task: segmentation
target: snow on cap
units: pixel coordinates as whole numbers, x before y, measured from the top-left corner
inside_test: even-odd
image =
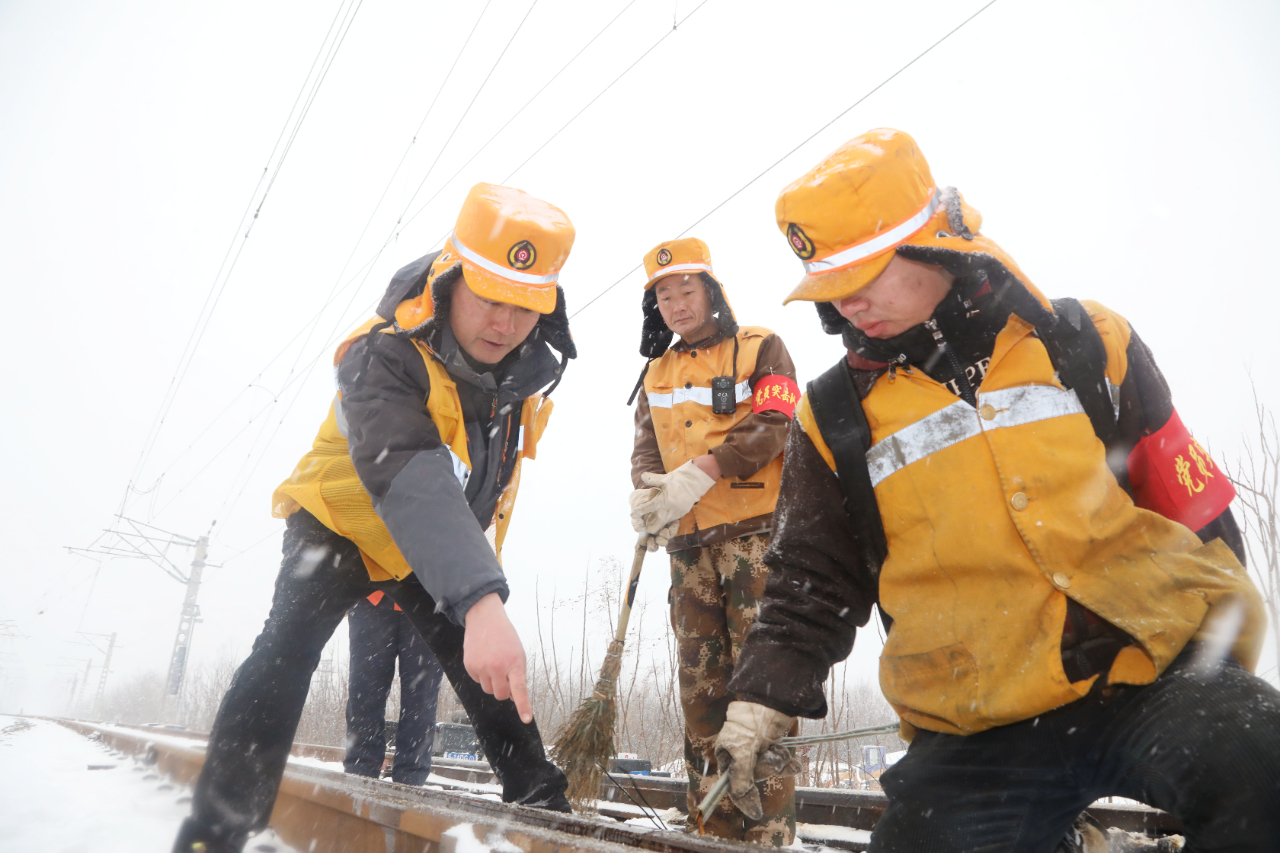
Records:
[[[882,127],[850,140],[781,192],[775,206],[776,220],[792,250],[804,264],[806,275],[783,302],[797,300],[824,302],[847,297],[876,279],[892,259],[894,249],[925,229],[939,211],[940,196],[925,158],[910,134]]]
[[[548,314],[556,308],[558,276],[572,248],[576,232],[566,214],[559,208],[517,189],[488,183],[478,183],[468,192],[449,242],[463,268],[463,276],[470,289],[483,298],[515,305]]]
[[[683,238],[660,243],[648,252],[643,259],[647,278],[644,290],[650,289],[657,280],[668,275],[684,273],[689,275],[701,273],[715,279],[712,269],[709,248],[705,242],[696,238]]]

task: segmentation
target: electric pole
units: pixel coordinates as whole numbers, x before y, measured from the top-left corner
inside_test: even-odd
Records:
[[[195,624],[201,622],[197,600],[204,568],[213,565],[206,562],[209,540],[208,534],[195,539],[160,529],[151,525],[118,515],[119,520],[130,529],[114,529],[103,532],[116,538],[96,547],[67,549],[76,553],[149,560],[170,577],[187,586],[162,698],[162,718],[167,720],[176,712],[185,678]],[[195,554],[188,572],[184,573],[169,557],[169,549],[173,547],[195,547]],[[100,685],[99,704],[102,691]]]
[[[110,670],[111,660],[117,638],[117,634],[113,632],[110,637],[97,692],[94,703],[92,715],[96,718],[100,717],[102,704],[105,692],[107,680]]]
[[[73,710],[73,714],[78,715],[83,705],[85,688],[88,683],[89,677],[89,673],[93,664],[92,658],[86,660],[86,664],[85,673],[80,683],[80,687],[75,706]]]
[[[202,536],[196,542],[194,555],[187,581],[187,588],[174,645],[171,655],[164,698],[163,715],[165,719],[175,716],[190,650],[195,624],[200,621],[197,599],[209,541],[208,536]]]
[[[78,645],[88,645],[96,651],[104,654],[104,660],[97,690],[93,704],[88,711],[88,716],[94,718],[98,717],[110,669],[111,660],[116,643],[117,634],[113,633],[109,635],[84,632],[77,633],[86,640]],[[88,684],[88,668],[87,666],[84,680],[81,684],[80,694],[82,699]],[[94,638],[108,639],[108,644],[105,650],[100,647]]]

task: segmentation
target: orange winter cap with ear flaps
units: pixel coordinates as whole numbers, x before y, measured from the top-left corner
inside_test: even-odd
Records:
[[[545,314],[552,313],[556,304],[559,273],[568,257],[576,235],[575,229],[563,210],[517,189],[488,183],[477,183],[469,192],[460,211],[453,232],[433,266],[462,263],[464,279],[472,291],[482,298],[515,305]]]
[[[998,245],[978,233],[982,222],[980,213],[963,202],[957,193],[950,200],[957,226],[950,225],[946,195],[954,189],[940,191],[915,140],[905,132],[881,127],[850,140],[781,192],[775,206],[776,219],[791,248],[804,264],[806,275],[785,299],[825,302],[846,298],[872,282],[889,264],[898,246],[908,244],[990,254],[1002,260],[1017,277],[1029,284],[1016,265]]]
[[[644,255],[644,264],[647,278],[644,288],[648,290],[660,279],[668,275],[683,273],[689,275],[701,273],[718,282],[713,273],[709,248],[705,242],[696,238],[683,238],[660,243]]]

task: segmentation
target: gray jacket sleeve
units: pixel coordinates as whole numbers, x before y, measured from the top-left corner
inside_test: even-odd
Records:
[[[371,334],[351,345],[338,369],[341,414],[354,466],[377,512],[419,581],[451,621],[462,626],[466,612],[483,596],[497,591],[505,603],[509,590],[498,561],[466,499],[453,456],[426,410],[431,383],[421,356],[411,341],[385,334]]]

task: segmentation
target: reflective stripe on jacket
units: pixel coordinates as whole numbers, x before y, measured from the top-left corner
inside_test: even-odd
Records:
[[[1137,640],[1121,651],[1109,670],[1109,683],[1150,684],[1192,638],[1202,638],[1219,626],[1213,615],[1233,610],[1244,618],[1242,630],[1227,645],[1246,667],[1255,666],[1265,625],[1261,599],[1240,563],[1219,538],[1205,546],[1186,526],[1134,505],[1107,466],[1104,450],[1074,392],[1062,388],[1044,347],[1030,325],[1013,315],[998,338],[974,409],[919,370],[880,375],[862,401],[873,438],[867,460],[890,549],[879,576],[879,602],[893,622],[879,665],[882,691],[907,724],[931,730],[962,735],[1027,719],[1084,696],[1098,676],[1072,684],[1062,670],[1061,641],[1068,596]],[[1123,318],[1094,303],[1085,303],[1107,349],[1107,378],[1114,387],[1124,383],[1129,329]],[[806,400],[802,402],[796,419],[832,470],[835,462],[817,429]]]
[[[341,415],[341,397],[337,394],[310,452],[302,457],[290,478],[279,485],[272,497],[273,516],[284,518],[304,507],[329,529],[353,541],[359,547],[371,580],[403,579],[413,571],[374,509],[369,493],[362,484],[351,459]],[[425,342],[416,338],[413,342],[421,356],[431,382],[426,408],[453,460],[454,474],[464,486],[471,467],[462,408],[455,382]],[[485,534],[499,559],[517,494],[522,460],[535,458],[537,443],[549,419],[553,403],[539,394],[525,398],[519,420],[519,451],[511,477],[497,502],[494,515]],[[369,332],[381,319],[374,318],[355,331],[335,352],[335,365],[340,364],[350,345]],[[392,335],[390,328],[381,331]]]
[[[723,443],[727,434],[754,410],[750,378],[755,370],[760,344],[773,333],[761,327],[741,327],[735,336],[706,349],[670,349],[651,363],[644,377],[644,388],[664,468],[669,472]],[[783,459],[780,454],[747,479],[721,477],[681,521],[677,535],[684,536],[692,532],[773,513],[777,498]],[[738,346],[737,372],[733,375],[735,407],[733,414],[716,415],[712,409],[712,378],[733,374],[735,338]]]

